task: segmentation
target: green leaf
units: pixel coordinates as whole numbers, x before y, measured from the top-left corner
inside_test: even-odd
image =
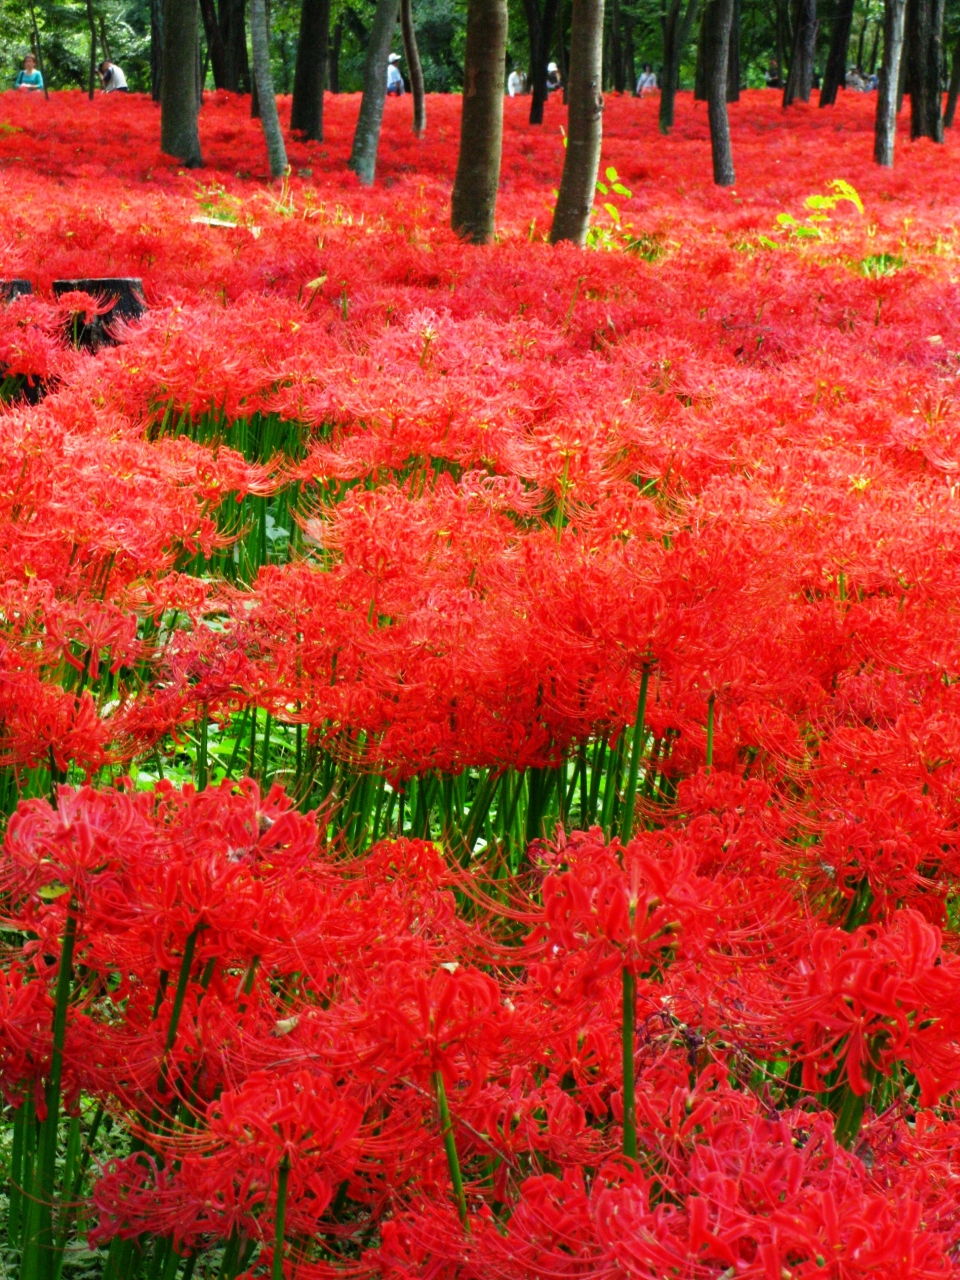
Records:
[[[609,188],[603,183],[597,180],[596,186],[596,190],[603,195],[609,194]]]

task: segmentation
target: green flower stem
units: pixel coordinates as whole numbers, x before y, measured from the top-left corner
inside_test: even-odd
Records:
[[[455,1198],[460,1220],[464,1227],[469,1230],[467,1208],[455,1138],[442,1072],[438,1070],[433,1073],[433,1084],[437,1103],[441,1132],[443,1139]]]
[[[625,965],[622,971],[623,1003],[622,1030],[623,1078],[623,1155],[636,1160],[638,1152],[636,1118],[635,1065],[634,1057],[636,1004],[636,979]]]

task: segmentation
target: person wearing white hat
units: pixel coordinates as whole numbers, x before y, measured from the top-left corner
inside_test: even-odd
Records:
[[[547,91],[550,93],[562,88],[562,82],[557,64],[551,61],[547,67]]]
[[[397,65],[401,57],[396,53],[390,53],[388,58],[386,91],[387,95],[403,96],[404,91],[404,82]]]

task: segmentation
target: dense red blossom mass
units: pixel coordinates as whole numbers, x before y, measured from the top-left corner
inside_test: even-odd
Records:
[[[6,946],[0,971],[0,1088],[9,1107],[48,1106],[61,940],[77,927],[61,1089],[68,1114],[99,1104],[134,1141],[91,1168],[84,1220],[92,1246],[157,1237],[182,1254],[227,1248],[224,1274],[270,1262],[285,1196],[286,1274],[310,1277],[917,1280],[960,1276],[960,848],[960,407],[960,156],[952,130],[944,147],[900,138],[894,173],[871,164],[873,97],[858,94],[823,112],[756,91],[731,108],[738,186],[712,186],[705,107],[681,98],[675,134],[661,138],[652,100],[607,101],[603,161],[632,192],[598,215],[595,249],[544,244],[563,155],[559,103],[531,130],[523,101],[507,101],[498,244],[476,250],[446,229],[460,100],[429,99],[427,136],[413,137],[407,101],[388,100],[376,188],[362,191],[345,167],[358,100],[327,97],[327,144],[292,144],[290,181],[267,188],[262,137],[243,99],[208,94],[200,119],[207,170],[185,173],[159,154],[157,109],[140,97],[5,97],[0,115],[0,279],[29,278],[36,292],[0,307],[0,755],[7,826],[0,877]],[[68,341],[97,298],[52,295],[53,279],[141,276],[149,312],[98,352]],[[252,719],[250,744],[178,791],[161,766]],[[277,787],[230,780],[268,760],[271,725],[298,745]],[[635,992],[635,1028],[624,1033],[626,991]]]

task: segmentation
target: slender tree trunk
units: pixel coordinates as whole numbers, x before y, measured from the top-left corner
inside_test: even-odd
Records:
[[[708,0],[701,27],[701,42],[703,51],[704,73],[710,127],[714,180],[719,186],[731,186],[735,181],[726,99],[727,81],[727,69],[734,0]]]
[[[686,7],[682,9],[682,0],[672,0],[664,25],[664,51],[659,118],[660,131],[666,135],[672,129],[674,121],[675,98],[679,82],[679,71],[696,17],[699,0],[687,0]]]
[[[163,0],[150,0],[151,37],[150,41],[151,94],[153,101],[160,102],[161,98],[163,55],[164,40],[163,35]]]
[[[97,38],[94,13],[92,4],[92,0],[87,0],[86,6],[90,37],[88,80],[88,99],[93,102],[97,63],[96,59]]]
[[[564,20],[564,0],[558,0],[557,9],[557,59],[563,86],[561,92],[564,105],[568,104],[569,78],[569,63],[568,50]]]
[[[98,16],[98,26],[100,37],[101,46],[104,58],[112,61],[112,57],[109,46],[107,36],[104,14]]]
[[[868,74],[871,75],[875,74],[877,67],[877,63],[880,46],[880,40],[883,27],[883,21],[878,21],[875,25],[874,38],[868,64]]]
[[[573,0],[571,31],[571,49],[568,139],[560,188],[550,234],[551,243],[570,241],[581,247],[586,243],[595,194],[602,141],[603,94],[601,89],[604,16],[604,0]]]
[[[412,0],[400,0],[400,21],[405,54],[411,86],[411,93],[413,101],[413,131],[419,137],[425,132],[426,124],[425,94],[424,81],[413,19]]]
[[[451,226],[456,233],[475,244],[490,243],[494,234],[496,200],[500,174],[506,45],[508,21],[507,0],[468,0],[463,99],[459,153],[451,206]]]
[[[265,0],[250,0],[250,27],[254,76],[258,92],[261,120],[269,161],[271,178],[276,179],[285,173],[287,166],[287,158],[278,116],[270,63],[268,19]]]
[[[877,164],[893,168],[897,109],[897,100],[903,44],[905,0],[885,0],[884,11],[884,55],[879,77],[874,156]]]
[[[197,123],[199,100],[197,92],[198,12],[197,0],[166,0],[164,19],[164,50],[161,92],[161,148],[163,152],[176,158],[188,168],[200,167],[202,162]]]
[[[784,91],[783,106],[787,107],[798,98],[805,102],[809,101],[812,87],[817,29],[816,0],[798,0],[791,64]]]
[[[819,106],[824,107],[835,103],[838,91],[845,83],[847,60],[855,4],[855,0],[839,0],[831,38],[831,42],[819,98]]]
[[[960,38],[954,50],[952,64],[944,122],[945,127],[953,127],[958,98],[960,94]]]
[[[223,87],[233,92],[246,92],[252,89],[246,35],[246,0],[218,0],[219,25],[224,52],[225,65]]]
[[[323,141],[323,102],[326,66],[329,46],[330,0],[303,0],[297,50],[290,124],[291,130],[299,131],[306,140]]]
[[[34,4],[30,3],[29,8],[31,20],[32,36],[31,43],[39,71],[43,80],[44,98],[49,101],[49,86],[43,58],[39,31]]]
[[[621,12],[620,0],[611,0],[612,46],[612,57],[613,87],[615,92],[622,93],[625,86]]]
[[[911,138],[927,137],[936,142],[943,142],[942,98],[941,85],[943,57],[942,52],[942,35],[944,12],[944,0],[911,0],[906,9],[905,22],[908,29],[905,34],[905,48],[909,63],[907,72],[911,97]]]
[[[740,0],[734,0],[727,69],[727,76],[726,99],[727,103],[738,102],[740,95],[740,77],[741,73],[740,56],[741,5]]]
[[[362,100],[348,166],[356,172],[362,185],[373,185],[384,107],[388,58],[399,11],[399,0],[378,0],[369,39],[366,59]]]
[[[531,103],[529,124],[542,124],[547,96],[547,67],[553,27],[556,17],[558,0],[544,0],[542,12],[538,0],[523,0],[527,18],[531,53]]]
[[[201,15],[209,59],[213,72],[215,88],[220,89],[226,88],[226,54],[213,0],[199,0]]]
[[[334,27],[330,44],[329,63],[329,72],[330,92],[336,94],[340,94],[339,67],[340,52],[342,44],[343,24],[339,20]]]
[[[635,89],[637,78],[635,59],[634,25],[632,17],[624,10],[622,17],[624,28],[625,59],[624,70],[627,91],[633,93]]]
[[[864,55],[866,35],[870,24],[868,15],[870,11],[866,10],[864,14],[857,45],[857,51],[855,65],[858,71],[862,74],[864,70]],[[823,105],[822,90],[821,91],[821,105]]]

